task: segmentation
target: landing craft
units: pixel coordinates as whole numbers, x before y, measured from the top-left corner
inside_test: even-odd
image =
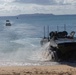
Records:
[[[57,61],[75,61],[76,59],[76,37],[74,37],[75,33],[75,31],[71,31],[71,32],[69,35],[68,32],[64,30],[65,31],[59,31],[61,32],[57,31],[54,31],[50,32],[48,37],[50,38],[43,38],[41,41],[41,45],[43,45],[47,43],[48,42],[50,42],[50,46],[49,44],[50,48],[49,50],[51,50],[51,51],[54,55],[52,58],[52,60]]]
[[[11,26],[11,24],[9,20],[6,20],[6,26]]]

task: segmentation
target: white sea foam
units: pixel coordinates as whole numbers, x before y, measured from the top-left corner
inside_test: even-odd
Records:
[[[37,66],[42,65],[40,66],[47,65],[52,65],[50,66],[55,65],[59,65],[59,63],[55,62],[40,62],[36,61],[38,62],[33,61],[35,62],[31,62],[19,61],[0,61],[0,66]]]

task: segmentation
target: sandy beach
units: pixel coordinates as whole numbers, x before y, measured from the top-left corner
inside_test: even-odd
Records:
[[[14,66],[4,67],[0,67],[0,75],[76,75],[76,68],[72,66],[64,65],[57,65],[55,66]]]

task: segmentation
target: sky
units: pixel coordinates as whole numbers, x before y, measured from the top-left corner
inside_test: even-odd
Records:
[[[12,15],[27,14],[41,13],[48,14],[54,14],[58,15],[65,14],[76,14],[76,0],[0,0],[0,16],[8,16]]]

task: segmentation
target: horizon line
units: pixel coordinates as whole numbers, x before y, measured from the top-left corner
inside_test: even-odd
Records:
[[[25,15],[59,15],[57,16],[61,15],[65,16],[66,15],[76,15],[76,14],[59,14],[47,13],[32,13],[30,14],[24,14],[12,15],[0,15],[0,17],[8,17],[12,16],[12,17],[16,16]]]

